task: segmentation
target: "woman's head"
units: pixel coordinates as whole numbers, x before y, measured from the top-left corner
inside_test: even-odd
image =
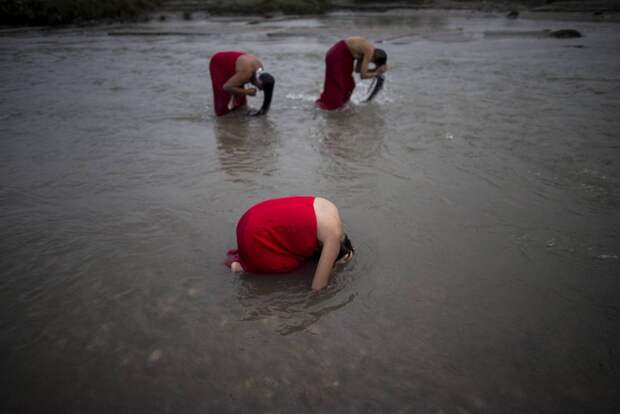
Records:
[[[263,114],[267,113],[270,107],[271,102],[275,83],[275,78],[271,74],[261,71],[257,73],[255,84],[258,88],[262,90],[264,94],[264,98],[262,106],[259,112]]]
[[[343,239],[340,244],[340,248],[339,253],[336,259],[335,263],[345,263],[351,260],[355,252],[355,250],[350,241],[347,235],[345,234]]]
[[[374,50],[372,62],[376,65],[377,68],[386,64],[387,62],[387,56],[386,52],[382,49],[378,48],[375,48]]]

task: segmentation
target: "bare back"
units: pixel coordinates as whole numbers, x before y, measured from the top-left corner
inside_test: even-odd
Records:
[[[340,243],[344,235],[342,224],[337,207],[330,201],[316,196],[313,205],[317,221],[317,237],[322,246],[321,253],[313,279],[312,287],[315,291],[321,289],[327,285],[340,248]]]
[[[262,62],[256,57],[252,55],[247,54],[239,56],[236,62],[235,67],[237,73],[242,73],[248,77],[244,83],[250,81],[253,75],[258,69],[263,67]]]
[[[364,38],[357,36],[352,37],[348,37],[345,41],[351,53],[355,59],[363,59],[364,56],[368,56],[369,60],[374,52],[374,47],[369,41]]]
[[[330,201],[320,197],[316,197],[313,205],[317,221],[317,238],[323,245],[327,239],[337,238],[339,242],[344,235],[341,219],[337,207]]]
[[[223,89],[230,93],[241,95],[246,94],[243,85],[253,81],[254,74],[258,69],[263,67],[262,63],[256,56],[245,54],[238,57],[235,63],[235,74],[223,85]]]
[[[355,72],[360,74],[361,79],[365,79],[371,78],[374,76],[369,69],[369,64],[371,63],[374,53],[375,48],[369,41],[361,37],[356,36],[345,39],[345,41],[353,57],[356,61],[355,66]]]

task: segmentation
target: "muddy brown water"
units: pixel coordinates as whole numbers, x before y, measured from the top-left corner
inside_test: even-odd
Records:
[[[620,294],[620,33],[618,24],[536,20],[508,20],[492,15],[409,12],[376,15],[337,13],[321,18],[257,20],[238,18],[159,22],[4,34],[0,39],[0,345],[2,412],[120,413],[335,412],[339,413],[610,412],[618,410]],[[223,264],[226,249],[233,247],[235,222],[248,206],[262,199],[293,194],[318,194],[336,202],[358,253],[352,263],[337,271],[328,289],[316,296],[309,292],[313,264],[287,277],[258,278],[233,276]],[[368,83],[359,83],[350,106],[327,114],[312,107],[322,88],[325,50],[351,33],[382,41],[391,65],[384,89],[372,104],[361,103]],[[242,113],[214,118],[207,59],[218,50],[239,49],[258,55],[277,80],[272,110],[266,118],[248,118]],[[549,39],[536,35],[544,29],[576,28],[586,36],[579,39]]]

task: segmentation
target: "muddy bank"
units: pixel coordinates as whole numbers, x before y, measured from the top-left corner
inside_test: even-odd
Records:
[[[396,9],[426,10],[430,9],[447,10],[463,10],[493,12],[529,11],[544,12],[574,12],[606,14],[620,12],[620,0],[566,1],[542,0],[503,0],[498,1],[478,0],[415,0],[393,1],[360,0],[234,0],[223,2],[215,0],[164,0],[163,10],[177,10],[193,12],[200,11],[216,14],[254,14],[269,13],[302,14],[317,14],[333,11],[385,12]]]
[[[538,0],[496,1],[474,0],[413,0],[388,2],[356,0],[233,0],[224,2],[216,0],[113,0],[109,1],[75,0],[6,0],[0,4],[0,25],[9,26],[47,26],[73,24],[83,24],[106,21],[129,21],[157,19],[165,20],[169,14],[188,20],[206,15],[261,15],[269,17],[280,14],[293,15],[323,14],[334,11],[381,12],[399,9],[422,10],[451,10],[505,13],[511,18],[523,17],[525,12],[548,15],[556,13],[575,14],[583,14],[594,20],[616,20],[620,10],[620,0],[568,1]]]
[[[0,25],[7,26],[47,26],[73,24],[83,24],[95,21],[99,22],[109,20],[120,21],[143,20],[151,12],[162,6],[163,0],[109,0],[105,1],[79,0],[5,0],[0,3]]]

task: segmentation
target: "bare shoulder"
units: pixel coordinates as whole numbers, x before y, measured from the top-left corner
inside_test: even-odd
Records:
[[[355,45],[359,45],[364,43],[368,41],[364,38],[360,36],[350,36],[345,39],[345,42],[348,44]]]
[[[237,71],[244,71],[253,72],[260,67],[262,67],[261,61],[255,56],[249,54],[245,54],[238,57],[236,64]]]
[[[362,37],[356,36],[351,36],[353,37],[348,37],[345,41],[351,51],[354,55],[361,55],[372,52],[373,46],[369,41]]]
[[[333,214],[338,212],[336,205],[331,201],[321,197],[315,197],[313,205],[316,213],[318,214],[321,213],[329,214]]]
[[[334,203],[324,198],[316,197],[314,201],[314,206],[317,222],[317,237],[322,241],[329,237],[340,237],[343,231],[341,220],[338,209]]]

